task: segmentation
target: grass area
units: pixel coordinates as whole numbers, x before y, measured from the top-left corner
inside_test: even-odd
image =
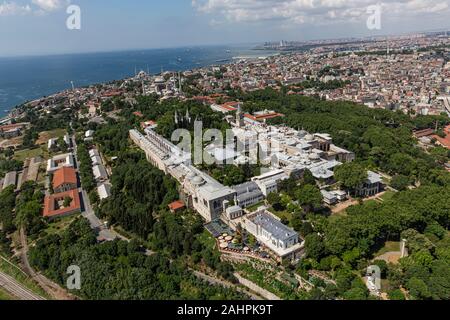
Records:
[[[252,206],[246,208],[247,210],[251,212],[255,212],[258,208],[265,205],[264,201],[262,201]]]
[[[67,228],[77,217],[78,216],[66,216],[68,217],[64,217],[51,221],[53,222],[50,222],[46,230],[45,230],[49,235],[58,234]]]
[[[386,242],[384,247],[380,249],[377,253],[374,254],[374,257],[377,257],[384,254],[388,252],[396,252],[400,251],[400,242],[389,241],[387,242]]]
[[[368,200],[363,202],[365,203],[363,204],[368,205],[375,205],[379,203],[379,201],[372,199]]]
[[[0,289],[0,301],[10,300],[14,300],[15,298],[1,288]]]
[[[277,211],[272,208],[270,208],[269,211],[276,216],[281,219],[286,219],[287,221],[291,221],[293,217],[293,214],[289,212],[285,211]]]
[[[40,156],[45,157],[45,153],[43,148],[42,147],[38,147],[33,149],[28,149],[17,151],[14,154],[14,159],[20,161],[24,161],[28,158],[30,158]]]
[[[53,129],[55,130],[41,132],[37,141],[36,140],[36,144],[40,145],[41,144],[47,144],[48,140],[54,138],[62,137],[68,132],[64,129]]]
[[[396,193],[393,191],[386,191],[380,198],[384,200],[385,201],[391,200],[392,198]]]
[[[10,261],[10,262],[5,261],[3,256],[0,256],[0,270],[5,273],[14,278],[18,282],[20,283],[36,294],[37,294],[47,299],[51,299],[40,286],[36,283],[22,271],[20,269],[16,264]]]

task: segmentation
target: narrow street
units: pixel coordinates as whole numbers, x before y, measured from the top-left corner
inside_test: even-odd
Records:
[[[89,222],[91,227],[98,235],[97,239],[99,240],[112,241],[117,238],[120,238],[126,240],[123,236],[112,230],[107,228],[101,220],[96,216],[91,204],[89,197],[87,193],[81,186],[78,190],[81,195],[81,199],[83,206],[82,216],[86,218]],[[72,136],[71,138],[73,146],[73,151],[76,167],[77,174],[79,172],[79,167],[77,153],[77,146],[75,136]]]

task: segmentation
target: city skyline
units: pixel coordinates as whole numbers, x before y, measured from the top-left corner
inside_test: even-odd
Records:
[[[303,1],[285,0],[281,1],[259,0],[236,1],[232,0],[184,1],[180,0],[152,3],[138,3],[134,1],[110,1],[106,7],[103,3],[81,0],[0,0],[0,40],[3,44],[0,52],[0,56],[34,55],[114,51],[176,47],[248,43],[257,43],[282,40],[297,41],[354,37],[365,37],[409,33],[449,28],[447,22],[450,17],[450,10],[447,1],[435,0],[384,1],[379,3],[372,1]],[[78,5],[81,11],[81,30],[69,30],[66,25],[69,15],[66,10],[69,5]],[[381,5],[381,29],[371,29],[367,28],[367,20],[371,14],[367,8],[377,4]]]

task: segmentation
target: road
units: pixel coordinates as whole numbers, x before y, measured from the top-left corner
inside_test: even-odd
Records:
[[[89,222],[92,229],[98,234],[97,239],[99,240],[112,241],[117,238],[125,240],[127,239],[122,236],[113,230],[107,228],[101,220],[96,216],[91,204],[89,197],[87,193],[84,189],[80,188],[78,190],[81,194],[81,200],[83,203],[83,209],[82,216],[86,218]],[[77,155],[77,146],[75,136],[72,136],[71,138],[73,146],[73,152],[76,165],[76,170],[78,173],[79,167]]]
[[[21,300],[46,300],[40,296],[35,294],[18,282],[13,278],[8,275],[1,272],[0,273],[0,287],[1,287],[7,292],[16,298],[17,298]]]

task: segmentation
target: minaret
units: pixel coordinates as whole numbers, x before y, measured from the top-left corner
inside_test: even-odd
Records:
[[[174,120],[175,124],[179,125],[178,124],[178,115],[176,110],[175,113]]]
[[[239,128],[244,127],[244,117],[242,113],[242,109],[241,104],[239,101],[238,103],[236,115],[236,124]]]
[[[189,115],[189,110],[187,109],[185,118],[188,123],[192,122],[191,121],[190,114]]]
[[[181,74],[179,71],[179,93],[182,94],[182,87],[181,78]]]

